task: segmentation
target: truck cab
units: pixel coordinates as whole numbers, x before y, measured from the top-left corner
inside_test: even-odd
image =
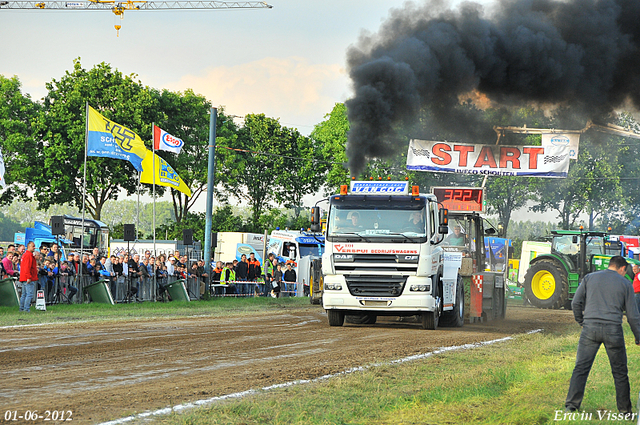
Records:
[[[364,323],[374,323],[378,316],[419,316],[424,329],[435,329],[441,321],[461,326],[463,313],[458,307],[464,304],[464,294],[455,282],[445,284],[442,279],[443,267],[442,232],[446,233],[446,226],[441,226],[440,222],[446,215],[446,210],[440,210],[435,195],[421,195],[417,186],[412,187],[410,194],[408,182],[362,182],[352,181],[350,192],[347,186],[342,186],[340,194],[330,197],[325,242],[325,251],[322,257],[322,270],[324,287],[322,301],[331,326],[342,326],[345,316],[354,316],[367,319]],[[444,297],[445,293],[454,296],[445,309]],[[319,224],[319,214],[317,209],[312,221]]]

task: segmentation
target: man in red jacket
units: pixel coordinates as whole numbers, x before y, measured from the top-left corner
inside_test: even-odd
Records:
[[[22,293],[20,301],[20,311],[30,312],[30,306],[35,290],[35,285],[38,280],[38,274],[36,261],[33,254],[35,247],[34,242],[29,242],[26,251],[22,257],[20,269],[20,281],[22,284]]]

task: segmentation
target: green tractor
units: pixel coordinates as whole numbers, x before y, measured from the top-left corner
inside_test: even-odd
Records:
[[[591,272],[608,268],[610,258],[616,255],[624,255],[623,248],[620,243],[608,242],[607,233],[590,231],[569,231],[559,230],[552,232],[552,249],[550,254],[543,254],[531,260],[529,268],[525,276],[524,288],[527,298],[532,305],[539,308],[558,309],[562,307],[566,309],[571,309],[571,302],[583,276]],[[631,282],[634,275],[629,265],[626,276]],[[640,264],[636,259],[626,259],[633,264]]]

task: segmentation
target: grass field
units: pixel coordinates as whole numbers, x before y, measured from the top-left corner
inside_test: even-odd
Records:
[[[5,326],[48,323],[71,321],[97,321],[142,319],[154,317],[190,317],[200,315],[221,315],[251,313],[273,309],[293,308],[300,306],[308,306],[310,301],[306,298],[282,298],[276,299],[264,297],[250,298],[227,298],[218,297],[205,301],[183,302],[151,302],[120,304],[113,305],[92,303],[88,304],[65,304],[49,305],[46,312],[36,310],[32,305],[30,313],[19,312],[17,307],[0,307],[0,326]]]
[[[626,422],[612,419],[611,413],[617,414],[613,381],[604,347],[599,353],[589,379],[581,413],[571,418],[564,418],[564,400],[573,366],[579,333],[577,326],[568,326],[562,332],[551,334],[540,333],[516,336],[514,340],[474,349],[447,353],[408,363],[373,367],[364,371],[321,381],[274,390],[242,399],[158,418],[152,423],[171,424],[456,424],[549,424],[555,423],[593,424]],[[629,364],[633,403],[640,387],[640,347],[634,346],[632,336],[628,335]]]

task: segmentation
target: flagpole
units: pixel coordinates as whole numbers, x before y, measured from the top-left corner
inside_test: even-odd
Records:
[[[82,279],[83,251],[84,245],[85,223],[85,215],[86,193],[86,175],[87,161],[88,145],[89,111],[89,105],[87,100],[86,105],[86,110],[85,114],[86,118],[85,133],[85,146],[84,159],[83,182],[83,191],[82,214],[82,226],[80,242],[80,258],[79,268],[80,282],[83,283]]]
[[[152,126],[152,149],[153,155],[152,160],[153,168],[152,166],[153,174],[153,216],[152,220],[153,232],[153,250],[155,259],[155,267],[158,267],[157,261],[156,246],[156,221],[155,223],[156,215],[155,176],[156,176],[155,161],[155,121]],[[157,288],[156,275],[155,268],[154,271],[154,288]]]
[[[136,223],[136,231],[135,239],[136,243],[138,240],[139,222],[140,202],[140,196],[141,176],[141,171],[138,172],[139,176],[137,188],[137,206],[136,210],[137,214]]]

